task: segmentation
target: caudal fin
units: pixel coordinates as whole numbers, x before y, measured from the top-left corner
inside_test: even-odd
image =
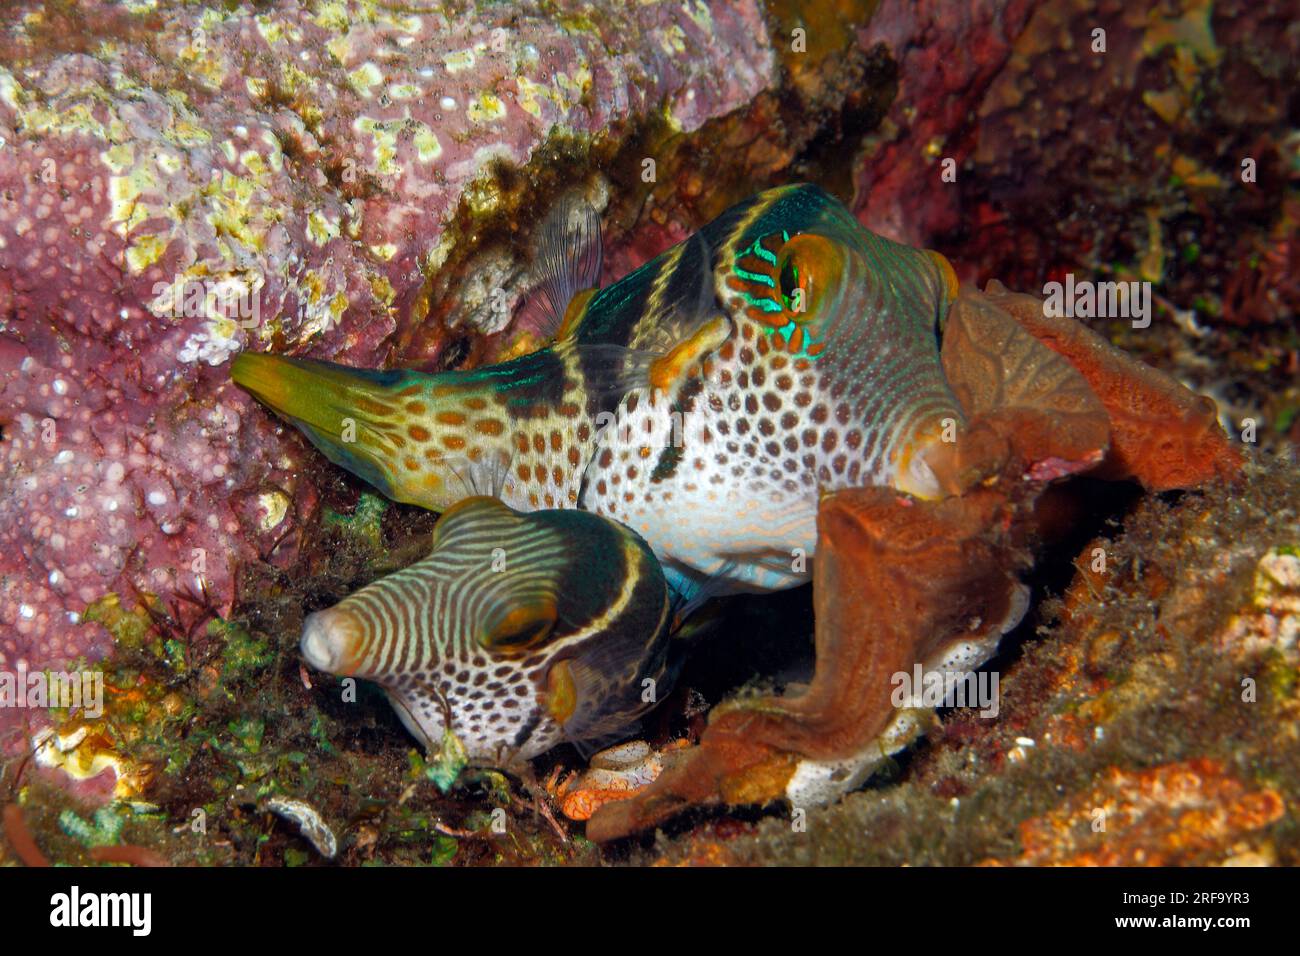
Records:
[[[473,408],[486,408],[487,401],[474,395],[484,389],[463,372],[434,375],[404,370],[370,371],[317,360],[243,352],[232,363],[231,376],[235,382],[297,426],[328,459],[369,482],[389,498],[441,511],[467,494],[485,493],[481,463],[495,461],[495,452],[505,444],[505,424],[484,413],[472,420]]]

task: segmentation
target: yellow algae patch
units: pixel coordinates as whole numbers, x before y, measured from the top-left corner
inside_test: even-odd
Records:
[[[27,129],[37,133],[54,133],[59,135],[84,134],[107,140],[126,139],[125,135],[117,137],[110,136],[110,130],[94,118],[89,105],[84,103],[78,103],[59,113],[39,107],[19,112]]]
[[[298,311],[301,321],[300,332],[309,337],[326,331],[335,326],[349,305],[348,297],[341,291],[327,298],[327,294],[322,276],[314,270],[308,270],[304,275],[299,286],[299,295],[300,303]],[[326,268],[333,264],[331,259]]]
[[[422,92],[421,88],[415,84],[405,83],[400,84],[393,84],[388,89],[388,93],[391,98],[398,100],[415,98],[420,96]]]
[[[280,71],[281,77],[281,85],[285,92],[291,95],[295,95],[307,90],[313,90],[318,83],[315,79],[292,63],[286,62],[281,65]]]
[[[1213,65],[1219,61],[1221,52],[1215,43],[1211,21],[1213,0],[1191,0],[1182,16],[1176,19],[1168,17],[1159,9],[1148,14],[1148,24],[1143,39],[1144,52],[1148,57],[1171,45],[1187,47],[1206,63]]]
[[[254,150],[247,150],[240,154],[240,163],[256,178],[260,179],[264,177],[267,171],[267,165],[266,161],[259,153]]]
[[[473,122],[494,122],[504,118],[506,114],[506,108],[504,103],[500,98],[490,91],[483,91],[478,96],[467,108],[467,115]]]
[[[661,110],[660,114],[664,121],[666,126],[674,133],[678,133],[682,132],[684,128],[681,122],[672,110],[670,104],[665,103]]]
[[[258,495],[258,501],[261,511],[259,518],[259,527],[264,531],[270,531],[283,521],[287,513],[290,503],[289,497],[278,491],[272,491]]]
[[[109,181],[109,194],[110,204],[109,221],[115,224],[115,231],[123,237],[149,218],[151,214],[147,203],[140,201],[142,194],[158,185],[142,164],[133,168],[125,175],[110,176]]]
[[[376,120],[370,117],[360,116],[353,122],[354,129],[371,137],[373,144],[373,149],[376,171],[382,175],[395,175],[399,170],[399,166],[395,163],[396,153],[396,137],[394,129],[401,125],[401,121],[386,121]]]
[[[305,298],[308,305],[316,305],[321,301],[324,291],[324,283],[319,273],[314,270],[308,270],[305,274],[301,284],[302,290],[306,293]]]
[[[581,63],[576,69],[572,77],[562,72],[555,75],[555,82],[565,96],[559,101],[562,105],[576,105],[592,86],[592,72],[585,63]]]
[[[268,149],[265,159],[271,169],[278,172],[283,166],[283,152],[278,140],[270,130],[262,130],[261,137]]]
[[[1147,208],[1148,240],[1147,250],[1140,260],[1139,268],[1142,279],[1157,284],[1162,280],[1165,263],[1165,252],[1163,248],[1161,220],[1157,208]]]
[[[545,99],[559,105],[559,99],[549,86],[535,82],[524,76],[520,76],[516,78],[517,91],[517,101],[520,108],[537,118],[542,118],[541,100]]]
[[[19,111],[19,95],[23,92],[21,87],[10,72],[0,66],[0,100],[15,111]]]
[[[391,260],[397,251],[397,246],[392,243],[383,243],[385,244],[371,245],[369,248],[372,254],[376,257],[385,261]]]
[[[473,49],[467,49],[443,56],[444,64],[448,72],[454,74],[472,68],[476,61]]]
[[[346,31],[355,26],[383,24],[395,27],[409,33],[417,32],[423,23],[417,15],[400,13],[400,8],[412,4],[396,4],[389,0],[357,0],[350,4],[344,0],[324,0],[315,4],[314,22],[318,25],[336,31]],[[399,12],[392,11],[391,7],[399,7]]]
[[[381,17],[385,21],[406,33],[413,34],[419,33],[424,25],[420,15],[410,14],[404,16],[384,11],[386,15]]]
[[[489,172],[483,172],[466,184],[462,193],[462,199],[469,211],[478,217],[490,215],[502,206],[505,200],[498,178]],[[475,150],[471,158],[474,167],[483,170],[489,170],[497,159],[509,162],[519,162],[510,147],[502,143],[494,143]],[[441,267],[442,261],[434,263],[434,254],[441,252],[442,240],[429,257],[429,264],[426,270]],[[446,253],[442,253],[444,262]]]
[[[1144,91],[1143,96],[1144,103],[1155,112],[1167,124],[1174,125],[1182,112],[1184,107],[1184,100],[1176,90],[1171,89],[1162,92]]]
[[[371,88],[383,82],[383,74],[373,62],[367,62],[348,74],[349,84],[362,96],[368,98],[372,96]]]
[[[385,275],[370,276],[369,283],[372,293],[377,301],[386,307],[391,305],[395,297],[395,291],[391,283]]]
[[[401,171],[396,161],[398,133],[408,135],[416,151],[417,159],[422,162],[432,162],[442,154],[442,147],[439,138],[426,124],[411,117],[408,112],[404,118],[391,120],[377,120],[370,117],[358,117],[353,125],[356,130],[370,135],[374,144],[375,170],[382,175],[396,175]]]
[[[261,249],[263,237],[249,228],[249,220],[254,217],[251,201],[257,190],[257,184],[253,181],[224,170],[220,175],[203,186],[201,193],[210,200],[210,212],[207,218],[218,234],[231,236],[248,247]]]
[[[662,50],[670,56],[683,54],[686,49],[686,34],[679,25],[673,24],[670,28],[659,30],[659,44]]]
[[[111,86],[114,90],[120,92],[127,92],[138,91],[142,89],[140,85],[128,76],[124,74],[115,74],[110,77]]]
[[[62,771],[75,780],[91,779],[111,768],[115,775],[114,796],[119,799],[130,800],[141,796],[148,784],[151,774],[148,768],[135,765],[113,751],[108,740],[88,723],[80,723],[71,727],[56,731],[48,728],[37,734],[32,741],[33,756],[37,765]]]
[[[351,53],[351,48],[349,39],[346,35],[342,35],[329,40],[326,44],[326,51],[341,65],[346,65]]]
[[[259,14],[254,19],[258,32],[269,45],[274,45],[289,40],[296,42],[301,39],[301,33],[294,25],[281,23],[264,14]]]
[[[297,98],[295,104],[295,110],[305,125],[311,126],[320,123],[324,116],[323,112],[316,103],[303,96],[312,92],[318,87],[318,81],[292,63],[286,62],[280,66],[280,83],[282,91],[289,96]]]
[[[446,262],[455,243],[453,236],[453,230],[444,230],[436,246],[427,254],[423,269],[426,274],[432,274],[442,267]]]
[[[175,145],[186,148],[190,148],[207,144],[211,139],[211,133],[205,129],[187,120],[178,120],[168,130],[164,131],[164,136]]]
[[[129,246],[125,252],[126,261],[130,271],[137,274],[143,272],[146,268],[159,260],[167,247],[169,241],[166,237],[155,235],[144,235],[132,238]]]
[[[160,151],[155,157],[155,162],[158,167],[166,173],[170,175],[174,175],[180,171],[182,165],[179,157],[172,153],[167,151]]]
[[[714,22],[708,7],[702,0],[694,0],[694,3],[683,3],[682,8],[687,15],[705,35],[714,35]]]
[[[441,156],[442,150],[440,142],[436,134],[426,125],[420,122],[413,138],[413,142],[416,149],[418,159],[422,162],[431,162]]]
[[[326,0],[317,5],[314,21],[318,26],[337,31],[346,31],[350,26],[351,21],[347,4],[341,0]]]
[[[100,154],[101,161],[105,163],[114,174],[119,176],[134,165],[134,148],[130,142],[115,144]]]
[[[325,245],[330,239],[338,237],[340,233],[339,221],[323,214],[318,211],[313,211],[308,215],[307,234],[311,241],[318,245]]]
[[[189,148],[209,144],[212,139],[211,133],[193,121],[195,114],[189,106],[188,98],[183,92],[175,90],[165,92],[164,97],[174,111],[169,126],[162,131],[165,138],[172,144],[182,148]]]
[[[337,324],[350,303],[347,297],[343,292],[338,292],[329,303],[329,309],[332,318],[331,325]]]
[[[1190,157],[1179,155],[1172,160],[1172,172],[1188,186],[1192,188],[1205,189],[1215,189],[1224,188],[1226,184],[1218,175],[1201,167]]]
[[[198,25],[189,34],[189,42],[180,49],[176,61],[185,67],[188,74],[213,89],[219,89],[227,75],[227,65],[212,43],[212,30],[226,19],[220,12],[207,9],[200,18]]]

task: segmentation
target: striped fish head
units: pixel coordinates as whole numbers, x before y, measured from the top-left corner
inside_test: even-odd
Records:
[[[660,566],[642,540],[620,524],[579,510],[518,513],[493,498],[466,498],[444,514],[435,528],[430,556],[355,593],[337,605],[307,617],[299,647],[313,667],[336,674],[373,680],[384,688],[406,727],[430,750],[437,747],[450,727],[476,763],[504,766],[536,755],[565,739],[576,742],[604,737],[630,724],[658,694],[644,695],[647,680],[653,688],[663,677],[667,645],[668,593]]]
[[[851,430],[864,428],[882,441],[880,476],[902,490],[928,498],[940,493],[924,457],[941,440],[947,421],[960,422],[962,413],[942,374],[937,339],[938,326],[956,295],[957,280],[951,265],[937,253],[899,244],[865,230],[842,204],[815,186],[800,185],[772,190],[760,197],[748,218],[739,218],[716,261],[718,294],[738,326],[749,323],[760,331],[762,345],[750,353],[780,355],[780,368],[792,367],[796,375],[776,377],[811,386],[815,399],[829,400],[818,414],[819,401],[802,402],[804,419],[793,428],[818,425],[823,443],[842,448]]]

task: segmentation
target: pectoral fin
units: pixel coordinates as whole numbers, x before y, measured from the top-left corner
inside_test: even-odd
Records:
[[[654,394],[674,394],[690,373],[727,341],[733,330],[731,319],[718,315],[704,321],[686,338],[668,346],[665,350],[649,350],[602,344],[580,344],[559,346],[573,349],[586,376],[587,392],[594,396],[621,396],[638,389],[649,389]]]
[[[669,690],[664,663],[663,642],[656,640],[659,649],[648,654],[645,642],[615,640],[590,642],[579,655],[556,663],[548,674],[546,706],[570,742],[596,748],[633,731],[639,718],[652,708]]]
[[[671,392],[692,367],[719,348],[732,333],[731,320],[721,314],[707,320],[689,337],[652,362],[649,368],[649,384],[657,391]]]
[[[574,190],[562,196],[537,230],[533,262],[533,290],[518,320],[519,325],[542,341],[566,337],[576,330],[586,306],[599,282],[603,256],[599,212]]]

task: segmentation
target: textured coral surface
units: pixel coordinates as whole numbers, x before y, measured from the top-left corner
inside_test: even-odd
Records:
[[[756,4],[506,5],[387,4],[366,0],[295,1],[237,5],[85,2],[7,4],[0,67],[0,413],[5,464],[0,494],[0,661],[38,666],[105,652],[107,634],[86,617],[87,606],[108,594],[209,595],[224,612],[232,606],[237,564],[259,557],[292,563],[297,513],[313,502],[297,471],[299,456],[227,381],[226,362],[240,348],[303,350],[357,364],[436,361],[455,336],[394,336],[417,329],[430,308],[425,282],[450,255],[457,209],[483,220],[502,200],[493,164],[522,168],[549,136],[587,136],[650,117],[683,135],[744,104],[775,81],[773,54]],[[486,290],[510,288],[520,267],[501,249],[483,251],[450,320],[480,328],[501,318],[485,300]]]

